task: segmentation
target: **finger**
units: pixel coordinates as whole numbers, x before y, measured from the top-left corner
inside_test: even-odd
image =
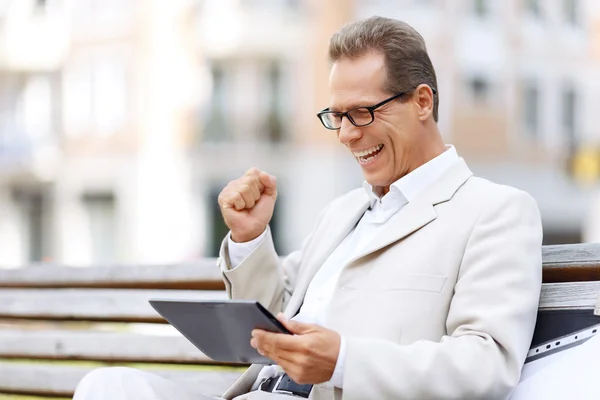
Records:
[[[312,361],[305,356],[297,353],[283,351],[273,356],[265,355],[265,356],[271,359],[287,373],[290,378],[299,384],[315,384],[325,380],[312,376],[316,368],[312,365],[313,359]]]
[[[260,337],[269,337],[269,335],[263,335],[256,333],[257,337],[253,337],[250,342],[251,346],[256,349],[260,354],[265,356],[271,359],[281,366],[280,362],[292,362],[299,357],[299,353],[289,350],[279,348],[266,341],[261,341]]]
[[[286,371],[293,368],[295,361],[296,357],[295,357],[293,352],[284,351],[280,351],[275,353],[266,353],[262,355],[269,358],[275,362],[275,363]]]
[[[261,351],[273,353],[279,350],[300,351],[303,347],[303,339],[296,336],[285,334],[268,332],[260,330],[256,330],[252,332],[252,336],[256,341],[257,346]]]
[[[231,188],[232,182],[229,182],[227,186],[222,190],[218,197],[217,201],[219,205],[223,208],[231,208],[232,204],[230,202],[231,192],[232,194]]]
[[[264,188],[264,185],[263,185],[258,177],[243,177],[242,182],[248,186],[250,191],[251,192],[255,202],[260,198],[260,195]]]
[[[256,200],[253,195],[249,185],[245,184],[243,184],[238,188],[238,192],[242,197],[244,201],[245,205],[245,207],[249,209],[253,207],[255,204]]]
[[[261,170],[255,167],[252,167],[246,171],[243,177],[258,179],[260,175],[262,172]]]
[[[305,333],[314,331],[318,329],[318,325],[304,323],[297,321],[289,319],[282,313],[279,313],[276,318],[290,331],[295,334],[301,335]]]
[[[259,181],[261,180],[257,180],[257,183],[250,185],[250,189],[253,197],[256,202],[260,197],[261,193],[261,192],[264,188],[264,185]]]
[[[244,209],[245,207],[245,202],[243,198],[239,192],[233,192],[227,201],[234,208],[239,211]]]
[[[270,196],[276,197],[277,193],[276,182],[276,177],[265,172],[262,172],[259,177],[260,181],[264,186],[264,193]]]

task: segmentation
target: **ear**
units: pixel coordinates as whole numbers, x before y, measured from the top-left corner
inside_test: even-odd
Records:
[[[419,120],[423,122],[430,118],[433,114],[434,102],[434,95],[432,90],[429,86],[425,84],[421,84],[415,89],[414,96],[415,105],[416,105],[419,117]]]

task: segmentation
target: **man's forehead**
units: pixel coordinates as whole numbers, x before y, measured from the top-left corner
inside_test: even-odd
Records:
[[[385,67],[383,58],[380,54],[374,53],[369,53],[363,56],[351,59],[347,58],[343,58],[335,62],[332,66],[329,79],[330,99],[330,108],[349,108],[361,105],[369,105],[370,103],[379,99],[383,93],[382,87],[385,76]]]

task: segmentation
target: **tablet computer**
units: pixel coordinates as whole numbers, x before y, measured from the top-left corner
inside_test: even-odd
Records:
[[[259,329],[274,332],[291,334],[272,314],[257,301],[243,300],[216,300],[212,301],[198,300],[150,299],[149,302],[155,310],[192,343],[208,357],[219,362],[242,363],[273,364],[272,360],[259,354],[250,344],[252,329]]]

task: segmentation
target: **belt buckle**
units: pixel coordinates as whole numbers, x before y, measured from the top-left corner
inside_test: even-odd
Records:
[[[281,374],[278,378],[273,388],[272,393],[289,395],[294,396],[296,395],[293,392],[285,390],[278,389],[280,383],[285,375],[286,374]]]

